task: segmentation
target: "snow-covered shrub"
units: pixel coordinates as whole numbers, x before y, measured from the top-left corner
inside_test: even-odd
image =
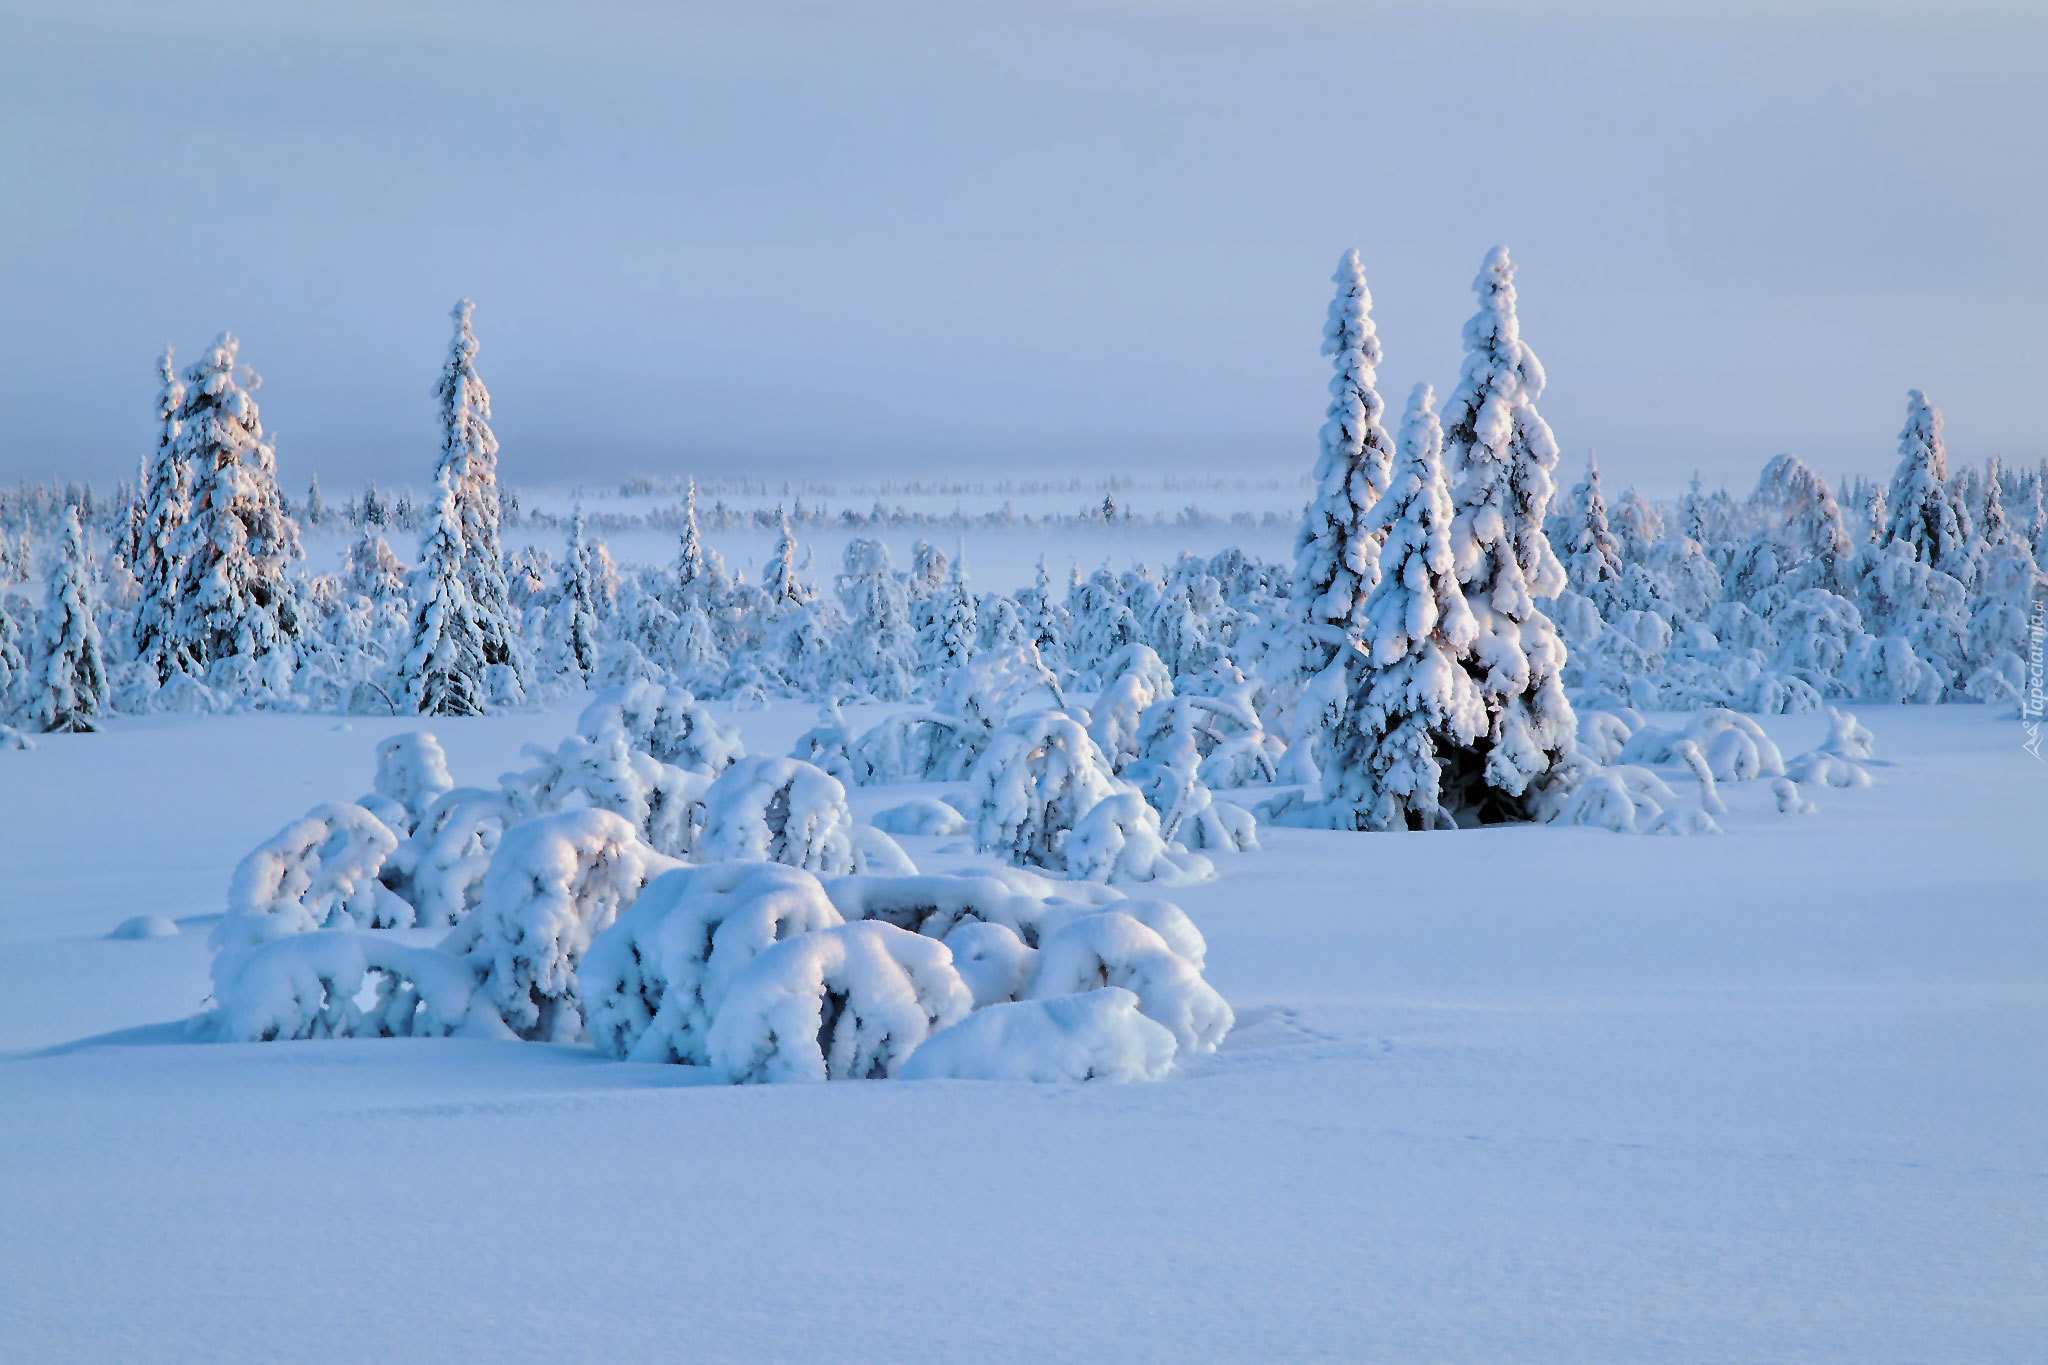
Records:
[[[866,921],[801,934],[770,945],[732,978],[708,1033],[711,1064],[728,1079],[738,1083],[890,1078],[927,1037],[967,1016],[974,1002],[943,943],[878,922]]]
[[[1027,643],[989,652],[954,664],[938,703],[933,709],[905,711],[886,718],[848,747],[848,759],[855,781],[863,785],[903,781],[954,781],[962,778],[985,751],[996,730],[1020,715],[1065,705],[1058,682],[1044,665],[1035,646]]]
[[[404,827],[393,826],[400,834],[409,835],[436,799],[453,788],[444,752],[432,732],[414,731],[393,735],[380,742],[377,751],[378,765],[374,783],[375,794],[394,804],[404,813]]]
[[[1819,750],[1847,760],[1864,761],[1874,758],[1874,735],[1858,721],[1854,714],[1829,707],[1827,711],[1830,725],[1829,734]]]
[[[856,784],[856,772],[850,752],[856,740],[845,720],[837,699],[820,706],[818,724],[797,738],[789,757],[813,764],[845,784]]]
[[[1726,814],[1725,804],[1719,796],[1714,772],[1711,765],[1696,743],[1688,739],[1677,742],[1673,747],[1674,756],[1689,769],[1700,787],[1700,804],[1702,809],[1712,815]]]
[[[944,837],[964,833],[968,827],[967,821],[959,812],[945,802],[929,797],[919,797],[877,813],[873,821],[875,828],[894,834]]]
[[[1178,731],[1150,750],[1148,757],[1126,769],[1126,780],[1134,785],[1145,800],[1158,814],[1162,840],[1181,843],[1190,848],[1235,852],[1257,847],[1255,820],[1251,813],[1233,804],[1217,801],[1200,778],[1192,736]]]
[[[1773,781],[1772,786],[1777,811],[1781,814],[1813,814],[1816,809],[1813,803],[1805,799],[1798,785],[1789,778],[1778,778]]]
[[[777,863],[724,862],[670,871],[652,880],[636,902],[592,942],[578,969],[589,1034],[598,1050],[622,1059],[708,1065],[707,1039],[711,1023],[734,976],[765,948],[782,939],[841,924],[842,918],[813,874]]]
[[[594,742],[611,730],[622,731],[632,749],[668,765],[716,777],[745,753],[738,731],[721,726],[705,707],[684,689],[643,681],[609,689],[599,694],[580,715],[576,731]]]
[[[1192,853],[1159,834],[1159,814],[1136,792],[1111,792],[1083,813],[1065,842],[1066,875],[1084,882],[1158,882],[1164,886],[1183,886],[1217,876],[1217,868],[1198,853]]]
[[[477,979],[466,963],[437,949],[404,944],[379,935],[328,929],[277,940],[231,959],[232,968],[215,987],[216,1009],[205,1019],[205,1030],[220,1041],[241,1042],[353,1037],[509,1036],[492,1008],[471,1009],[480,992]]]
[[[1119,649],[1104,668],[1103,684],[1096,704],[1090,709],[1088,731],[1114,774],[1141,755],[1141,726],[1145,712],[1158,703],[1175,695],[1171,674],[1157,653],[1147,645],[1135,643]]]
[[[712,784],[704,796],[705,817],[700,849],[705,860],[773,861],[831,876],[855,870],[852,824],[842,783],[817,767],[792,759],[757,755],[739,759]]]
[[[955,1079],[1055,1083],[1103,1080],[1124,1082],[1158,1080],[1170,1070],[1178,1046],[1172,1031],[1139,1013],[1139,997],[1126,989],[1109,987],[1072,995],[989,1006],[930,1036],[900,1069],[900,1077],[910,1080]]]
[[[1027,999],[1039,1000],[1085,992],[1106,986],[1121,987],[1137,995],[1141,1014],[1171,1031],[1181,1054],[1192,1056],[1213,1052],[1235,1022],[1229,1004],[1203,980],[1198,968],[1173,950],[1164,937],[1129,914],[1110,910],[1078,917],[1050,935],[1040,944]]]
[[[665,856],[688,857],[696,850],[712,779],[702,771],[676,767],[630,747],[626,731],[612,726],[602,730],[596,740],[572,735],[551,752],[534,745],[526,745],[526,755],[536,760],[534,767],[502,777],[503,787],[517,809],[530,815],[585,808],[611,811],[631,821],[641,839]]]
[[[213,933],[214,946],[228,952],[334,924],[377,928],[414,923],[414,908],[378,881],[378,873],[398,845],[398,837],[369,811],[352,803],[320,804],[242,858],[231,879],[226,912]]]
[[[969,774],[969,786],[977,805],[976,834],[979,847],[1016,864],[1066,871],[1068,834],[1089,810],[1116,792],[1104,754],[1076,720],[1060,712],[1040,712],[1015,719],[998,734]]]
[[[513,805],[502,790],[462,787],[445,792],[430,805],[409,838],[388,861],[382,879],[414,904],[419,925],[454,925],[472,911],[480,895],[483,880],[503,831],[519,820]]]
[[[968,987],[976,1009],[1013,1000],[1027,988],[1037,951],[1026,944],[1016,931],[1002,924],[969,921],[956,925],[943,939],[953,955],[955,967]]]
[[[514,1033],[531,1041],[575,1041],[584,1025],[576,969],[589,943],[635,901],[649,875],[673,865],[642,843],[626,819],[605,810],[577,810],[538,817],[506,830],[486,873],[481,904],[443,941],[442,949],[464,959],[479,981],[481,994]]]
[[[1584,708],[1576,710],[1578,751],[1596,763],[1607,764],[1618,760],[1634,728],[1626,717],[1634,712],[1623,713],[1614,711]]]

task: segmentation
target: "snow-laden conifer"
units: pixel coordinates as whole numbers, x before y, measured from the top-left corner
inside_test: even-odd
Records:
[[[261,380],[238,361],[239,341],[224,332],[204,357],[187,371],[174,452],[192,471],[195,498],[178,543],[178,600],[169,638],[169,655],[175,669],[205,675],[210,684],[237,693],[289,691],[300,625],[289,567],[303,557],[297,527],[287,514],[275,474],[275,447],[265,438],[253,392]]]
[[[130,566],[141,588],[133,623],[135,655],[157,683],[165,680],[173,669],[169,658],[171,623],[176,610],[183,526],[191,514],[192,470],[179,451],[178,439],[186,390],[173,369],[173,349],[167,346],[159,359],[158,442],[143,485],[138,543]]]
[[[1476,750],[1458,756],[1445,796],[1483,820],[1527,818],[1529,787],[1542,781],[1571,751],[1576,723],[1559,681],[1566,651],[1549,618],[1536,606],[1535,597],[1556,597],[1566,580],[1543,529],[1558,454],[1555,439],[1534,405],[1546,382],[1540,362],[1520,337],[1515,308],[1514,268],[1504,247],[1495,247],[1473,285],[1481,306],[1463,330],[1466,352],[1460,384],[1445,409],[1446,450],[1454,484],[1451,544],[1463,592],[1478,629],[1467,663],[1485,702],[1489,725]]]
[[[1563,552],[1570,587],[1604,607],[1605,585],[1618,584],[1623,574],[1620,540],[1611,531],[1596,458],[1589,452],[1585,478],[1571,490],[1571,505],[1568,512],[1570,537]]]
[[[596,667],[600,642],[592,558],[585,536],[584,515],[580,503],[574,510],[558,588],[557,620],[558,670],[564,673],[573,673],[587,681]]]
[[[94,731],[107,706],[108,690],[98,630],[91,605],[84,538],[76,507],[67,509],[57,552],[51,562],[47,591],[32,668],[31,708],[35,721],[43,731]]]
[[[1908,392],[1907,420],[1900,436],[1900,460],[1887,496],[1888,516],[1886,540],[1904,540],[1922,563],[1967,583],[1967,552],[1970,529],[1968,514],[1950,485],[1940,412],[1927,401],[1922,391],[1915,389]]]
[[[434,510],[422,540],[419,603],[413,618],[410,645],[400,668],[400,683],[411,710],[424,715],[482,715],[488,701],[483,633],[464,581],[460,502],[448,468],[438,475]]]
[[[461,577],[483,638],[486,664],[507,669],[510,693],[517,697],[531,678],[520,636],[518,619],[512,608],[500,541],[500,501],[497,473],[498,443],[490,426],[491,398],[474,365],[479,345],[470,324],[475,304],[463,298],[450,313],[456,327],[436,390],[443,433],[436,480],[445,471],[455,496],[463,556]]]
[[[1361,829],[1435,828],[1455,824],[1455,813],[1444,804],[1442,751],[1471,749],[1487,731],[1487,710],[1466,662],[1479,630],[1459,584],[1451,537],[1453,513],[1441,459],[1441,430],[1429,384],[1414,389],[1402,426],[1400,459],[1391,488],[1372,518],[1382,537],[1379,582],[1364,611],[1367,664],[1335,736],[1334,759],[1325,775],[1326,806],[1331,822]]]
[[[1309,672],[1317,672],[1342,652],[1342,639],[1359,633],[1362,607],[1376,580],[1378,544],[1366,524],[1371,508],[1389,484],[1393,447],[1380,421],[1383,405],[1374,385],[1382,350],[1370,315],[1371,299],[1355,249],[1342,256],[1333,279],[1338,288],[1328,310],[1322,352],[1336,358],[1311,501],[1295,543],[1294,593],[1308,637],[1304,662]]]
[[[701,605],[708,587],[706,563],[697,522],[695,481],[693,477],[688,481],[678,555],[674,568],[676,591],[675,610],[680,614],[686,603],[697,602]]]

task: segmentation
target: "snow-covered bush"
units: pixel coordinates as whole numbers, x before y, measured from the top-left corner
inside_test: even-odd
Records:
[[[1026,999],[1041,1000],[1095,990],[1105,986],[1120,987],[1137,995],[1139,1012],[1172,1033],[1181,1054],[1192,1056],[1213,1052],[1235,1022],[1230,1006],[1202,978],[1198,968],[1173,950],[1159,932],[1120,910],[1109,910],[1076,918],[1046,938],[1039,948]]]
[[[577,733],[594,742],[613,729],[623,733],[633,751],[647,754],[661,763],[716,778],[745,753],[738,731],[721,726],[707,709],[685,689],[641,681],[609,689],[599,694],[582,712],[577,723]]]
[[[386,860],[398,846],[398,836],[367,809],[347,802],[319,805],[243,857],[231,878],[226,912],[212,935],[215,947],[231,951],[334,924],[376,928],[413,924],[415,909],[377,880]]]
[[[817,767],[792,759],[757,755],[739,759],[714,782],[704,795],[705,819],[700,848],[705,860],[773,861],[827,875],[853,872],[857,858],[843,784]]]
[[[1171,1068],[1178,1045],[1172,1031],[1140,1013],[1138,996],[1117,986],[1077,994],[989,1006],[928,1037],[900,1069],[899,1076],[911,1080],[955,1079],[1059,1083],[1095,1080],[1144,1081],[1161,1079]]]
[[[202,1031],[222,1041],[247,1042],[354,1037],[510,1036],[492,1007],[472,1008],[481,988],[466,963],[434,948],[407,945],[376,934],[328,929],[280,939],[229,959],[231,970],[215,984],[216,1009],[203,1020]]]
[[[740,1083],[891,1078],[925,1038],[967,1016],[974,1002],[943,943],[873,920],[803,933],[776,943],[759,953],[731,979],[706,1040],[713,1067],[729,1080]]]
[[[1015,719],[996,736],[968,776],[976,808],[976,836],[979,847],[1015,864],[1066,871],[1066,837],[1088,810],[1117,791],[1104,756],[1086,730],[1070,716],[1057,712],[1040,712]]]
[[[490,862],[480,905],[444,941],[441,948],[465,960],[479,982],[481,994],[514,1033],[529,1040],[574,1042],[583,1030],[583,1017],[576,968],[591,941],[633,903],[650,875],[672,865],[641,842],[632,826],[621,816],[602,810],[577,810],[542,816],[507,829]]]
[[[701,771],[676,767],[630,747],[625,730],[610,726],[601,730],[598,739],[570,736],[552,752],[530,744],[525,749],[536,765],[522,772],[505,775],[501,782],[516,809],[531,815],[586,808],[611,811],[631,821],[641,839],[664,856],[689,857],[698,845],[711,778]]]
[[[437,798],[386,866],[382,878],[414,904],[419,925],[452,926],[471,912],[480,897],[483,880],[503,832],[520,818],[511,800],[499,789],[456,787]]]
[[[712,1021],[735,975],[763,950],[780,940],[841,924],[842,918],[813,874],[775,863],[724,862],[670,871],[652,880],[633,906],[592,942],[578,970],[590,1038],[598,1050],[622,1059],[709,1065],[707,1040]]]
[[[1147,645],[1133,643],[1120,649],[1103,669],[1103,684],[1097,701],[1089,713],[1088,732],[1110,767],[1115,774],[1141,754],[1141,727],[1144,714],[1157,703],[1174,696],[1173,678],[1158,654]]]
[[[378,765],[373,788],[377,796],[394,805],[403,815],[403,826],[392,825],[401,835],[409,835],[437,799],[454,787],[443,750],[434,734],[422,730],[393,735],[380,742],[377,751]]]

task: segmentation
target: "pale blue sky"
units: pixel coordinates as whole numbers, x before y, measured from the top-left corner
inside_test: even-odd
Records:
[[[1377,299],[1390,406],[1418,378],[1453,384],[1470,281],[1488,245],[1505,240],[1520,261],[1524,329],[1552,376],[1544,408],[1573,467],[1595,446],[1611,481],[1669,492],[1693,468],[1744,485],[1771,453],[1790,448],[1827,471],[1889,469],[1908,385],[1944,406],[1956,455],[2048,456],[2035,414],[2048,357],[2034,277],[2048,188],[2038,91],[2048,40],[2041,6],[1772,6],[1177,4],[949,5],[68,4],[15,15],[0,67],[0,476],[127,473],[151,439],[154,353],[168,340],[187,358],[224,325],[242,335],[287,480],[423,479],[435,446],[430,392],[455,297],[472,294],[509,477],[523,481],[639,470],[871,475],[953,468],[972,478],[1043,468],[1308,467],[1325,397],[1319,330],[1337,254],[1358,245]]]

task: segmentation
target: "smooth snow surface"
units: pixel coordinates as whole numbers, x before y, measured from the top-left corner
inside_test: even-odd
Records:
[[[1722,781],[1722,837],[1660,840],[1565,826],[1390,835],[1262,828],[1259,850],[1217,858],[1215,879],[1168,892],[1206,938],[1205,976],[1237,1017],[1221,1048],[1147,1085],[924,1081],[798,1086],[708,1086],[703,1068],[617,1062],[591,1048],[461,1037],[211,1044],[181,1031],[207,1001],[210,933],[240,859],[311,808],[369,790],[385,736],[420,726],[279,716],[123,718],[0,759],[0,1353],[6,1361],[1141,1360],[2038,1362],[2048,1335],[2048,773],[1988,707],[1857,708],[1876,755],[1842,753],[1873,785],[1802,787],[1817,812],[1780,815],[1776,780]],[[576,705],[547,713],[433,722],[455,784],[485,785],[573,727]],[[1715,773],[1843,745],[1825,715],[1763,718],[1763,735],[1698,746]],[[750,754],[788,754],[812,707],[732,714]],[[965,790],[958,784],[849,788],[852,819]],[[925,873],[993,864],[959,839],[900,835]],[[142,914],[177,920],[173,936],[109,942],[108,932]],[[382,931],[427,946],[446,929]],[[1648,717],[1676,739],[1696,718]],[[1660,773],[1691,802],[1685,768]]]

